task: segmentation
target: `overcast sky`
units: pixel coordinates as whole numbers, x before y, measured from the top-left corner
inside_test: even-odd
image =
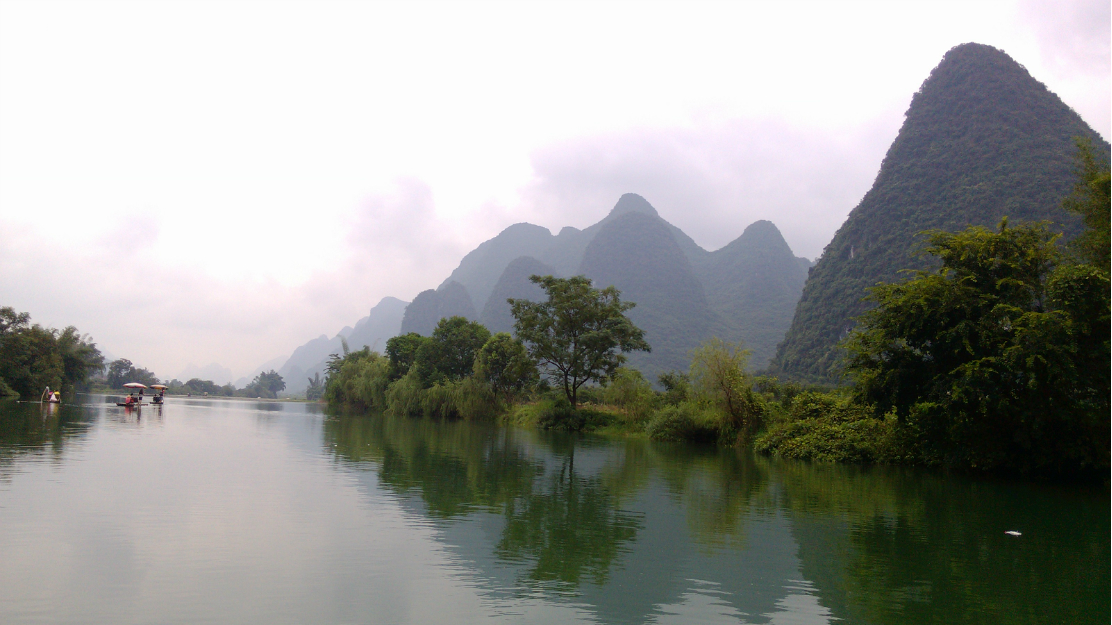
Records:
[[[169,377],[194,364],[220,363],[241,375],[322,333],[330,336],[363,316],[384,295],[408,299],[444,280],[466,252],[515,222],[584,227],[602,218],[623,192],[638,192],[706,249],[721,248],[756,219],[772,220],[798,255],[816,258],[870,185],[914,92],[950,47],[970,41],[1001,47],[1106,137],[1110,137],[1110,2],[1041,2],[422,3],[320,2],[0,2],[0,305],[12,306],[47,326],[75,325],[110,352]]]

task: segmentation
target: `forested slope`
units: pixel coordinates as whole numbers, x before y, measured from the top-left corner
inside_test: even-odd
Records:
[[[1091,139],[1099,154],[1107,157],[1110,147],[1077,114],[1002,51],[981,44],[964,44],[949,51],[914,96],[904,123],[885,158],[872,188],[848,217],[810,273],[789,330],[772,363],[771,372],[794,378],[815,381],[837,381],[840,358],[836,345],[853,327],[853,319],[869,306],[862,301],[869,286],[901,279],[900,270],[923,266],[924,260],[912,254],[920,243],[919,232],[930,229],[959,230],[971,225],[996,226],[1004,215],[1012,221],[1050,220],[1069,236],[1079,231],[1079,220],[1061,209],[1062,199],[1069,193],[1074,181],[1075,136]]]

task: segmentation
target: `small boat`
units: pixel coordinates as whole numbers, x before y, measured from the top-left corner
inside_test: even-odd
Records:
[[[142,390],[148,388],[146,385],[136,382],[130,382],[122,386],[129,390],[129,394],[128,398],[132,401],[117,402],[117,406],[127,407],[140,406],[144,405],[142,402]],[[138,397],[130,393],[130,391],[134,390],[139,388],[139,393]]]

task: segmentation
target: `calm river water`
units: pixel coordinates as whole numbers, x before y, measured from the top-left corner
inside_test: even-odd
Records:
[[[171,398],[165,408],[126,412],[106,396],[78,396],[78,404],[48,411],[37,405],[0,402],[0,623],[832,623],[1110,623],[1110,504],[1108,488],[1083,489],[970,480],[919,472],[777,462],[733,450],[572,437],[480,425],[415,419],[327,416],[312,404]]]

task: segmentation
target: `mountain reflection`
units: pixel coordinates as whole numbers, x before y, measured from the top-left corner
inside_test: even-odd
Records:
[[[444,523],[442,537],[491,584],[491,593],[521,594],[540,589],[580,598],[606,622],[643,622],[668,604],[683,604],[691,587],[716,586],[726,602],[741,605],[750,613],[772,612],[785,590],[777,584],[746,593],[746,587],[768,574],[776,581],[798,577],[790,536],[785,525],[764,519],[759,559],[773,562],[771,569],[758,570],[719,547],[742,544],[753,503],[768,504],[767,470],[735,451],[652,444],[642,440],[619,443],[428,419],[334,416],[324,421],[324,445],[344,464],[371,465],[377,473],[377,486],[401,496],[401,501],[421,501],[421,514]],[[467,530],[468,518],[488,529],[488,533]]]

